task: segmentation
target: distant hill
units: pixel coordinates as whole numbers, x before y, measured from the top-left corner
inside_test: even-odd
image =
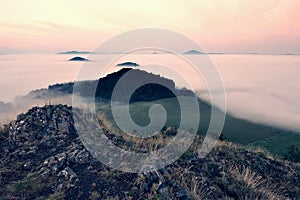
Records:
[[[203,54],[203,53],[197,50],[190,50],[184,53],[185,54]]]
[[[113,52],[115,51],[109,52],[96,52],[82,51],[68,51],[64,52],[58,52],[58,54],[120,54],[123,52]]]
[[[92,52],[84,51],[68,51],[64,52],[60,52],[57,54],[89,54]]]
[[[68,60],[70,61],[90,61],[87,59],[82,57],[76,56],[78,57],[74,57],[70,59]]]
[[[130,67],[128,66],[135,67],[139,66],[140,65],[134,62],[122,62],[124,63],[120,63],[116,65],[121,67],[125,66],[127,66]]]
[[[115,86],[122,76],[126,73],[130,71],[132,72],[131,75],[133,78],[127,82],[128,85],[137,83],[135,81],[145,80],[149,80],[160,83],[172,89],[170,90],[165,87],[158,84],[147,84],[137,89],[131,98],[130,102],[147,101],[152,101],[165,98],[171,98],[177,95],[183,95],[188,96],[193,95],[193,92],[189,90],[180,90],[175,88],[175,84],[172,80],[161,77],[161,76],[146,72],[141,70],[128,68],[124,68],[116,72],[115,72],[97,80],[89,81],[82,81],[77,84],[80,95],[85,97],[96,96],[97,100],[106,102],[110,101],[113,90]],[[50,93],[57,92],[67,94],[72,94],[73,90],[74,83],[66,83],[62,84],[57,84],[49,86],[48,89]],[[91,91],[90,88],[94,87],[97,84],[96,94]],[[121,94],[118,100],[123,101]]]

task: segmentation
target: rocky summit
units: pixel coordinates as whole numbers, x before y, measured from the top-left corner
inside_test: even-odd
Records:
[[[197,137],[194,144],[179,160],[163,169],[137,174],[127,173],[113,170],[97,161],[85,148],[75,130],[71,107],[60,105],[47,105],[43,107],[34,107],[24,114],[18,115],[16,120],[9,123],[1,130],[0,195],[0,199],[300,199],[300,168],[299,164],[278,160],[256,150],[248,150],[230,142],[220,141],[214,149],[204,158],[200,158],[198,151],[202,137]],[[113,129],[108,134],[113,135]],[[165,133],[171,129],[164,129]]]

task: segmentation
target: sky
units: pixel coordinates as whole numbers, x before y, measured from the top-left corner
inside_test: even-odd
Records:
[[[0,53],[54,52],[72,50],[93,50],[100,44],[111,37],[120,33],[141,28],[161,28],[173,30],[189,37],[203,47],[208,52],[245,53],[300,53],[300,0],[266,0],[262,1],[254,0],[191,0],[187,1],[177,0],[154,0],[148,1],[132,0],[128,1],[116,0],[75,0],[71,1],[51,0],[0,0]]]

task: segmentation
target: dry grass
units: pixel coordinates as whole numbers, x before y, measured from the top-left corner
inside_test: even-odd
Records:
[[[146,151],[153,152],[161,148],[166,145],[171,141],[172,137],[167,137],[163,136],[161,132],[158,132],[155,136],[148,138],[142,138],[131,136],[115,128],[110,121],[108,121],[103,113],[99,113],[101,114],[98,114],[98,118],[100,126],[104,129],[107,134],[112,134],[115,136],[120,136],[126,142],[131,142],[132,144],[133,150],[141,149]],[[131,147],[125,146],[124,146],[125,149]],[[113,138],[111,142],[114,142]]]
[[[269,151],[264,148],[256,146],[257,147],[246,147],[247,150],[255,153],[262,154],[269,159],[274,160],[283,161],[282,159],[277,156],[272,155]]]
[[[262,185],[264,181],[263,180],[262,176],[261,176],[248,167],[241,166],[232,166],[228,171],[235,179],[246,184],[250,187],[254,189],[257,188]]]
[[[288,198],[279,195],[275,192],[276,188],[279,189],[279,187],[273,183],[271,183],[265,179],[260,175],[252,169],[250,167],[240,166],[233,166],[229,168],[228,173],[239,182],[244,183],[244,184],[246,188],[250,188],[252,192],[242,193],[244,192],[239,191],[239,199],[268,199],[273,200],[282,199],[286,199]]]
[[[25,177],[21,180],[16,181],[7,186],[6,190],[8,196],[5,197],[8,199],[12,199],[16,197],[17,197],[20,199],[21,199],[25,198],[24,194],[28,195],[29,193],[29,196],[33,194],[42,192],[47,186],[47,181],[44,179],[34,174],[30,174],[26,177]]]
[[[207,192],[206,188],[204,185],[204,184],[203,180],[198,180],[197,177],[191,177],[185,174],[181,177],[180,182],[182,186],[184,187],[189,194],[189,195],[195,199],[203,199]]]
[[[244,149],[250,152],[258,154],[261,154],[267,158],[271,160],[275,160],[278,161],[283,162],[285,161],[281,158],[277,156],[272,155],[271,153],[264,148],[260,147],[252,147],[254,146],[247,147],[227,141],[218,141],[218,142],[214,148],[213,151],[218,151],[226,149],[227,150],[235,151],[238,149]]]

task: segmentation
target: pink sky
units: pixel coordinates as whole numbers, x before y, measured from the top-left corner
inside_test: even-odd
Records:
[[[136,0],[126,1],[76,0],[72,1],[50,0],[52,1],[30,0],[23,1],[17,0],[2,1],[0,3],[0,53],[29,52],[53,52],[69,50],[91,50],[110,37],[123,32],[135,29],[149,27],[170,29],[186,35],[201,45],[209,52],[250,52],[273,53],[300,53],[300,0],[266,0],[262,1],[246,0],[191,0],[187,1],[175,0],[171,1],[163,0],[140,1]]]

